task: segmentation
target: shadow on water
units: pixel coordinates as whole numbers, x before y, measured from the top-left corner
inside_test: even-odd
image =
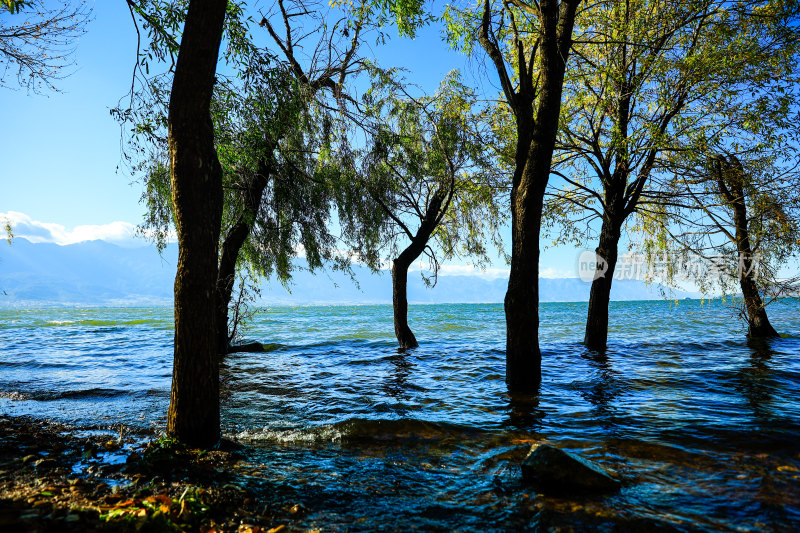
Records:
[[[534,394],[526,394],[508,393],[507,418],[503,426],[519,431],[528,432],[536,432],[540,430],[542,426],[542,420],[546,417],[546,412],[540,409],[540,395],[538,391]]]
[[[391,366],[382,384],[382,391],[399,402],[407,402],[411,400],[412,396],[410,390],[411,384],[409,380],[416,366],[410,361],[410,354],[406,349],[398,348],[396,353],[387,358]],[[402,408],[397,410],[397,414],[402,417],[408,416],[408,410]]]
[[[617,412],[615,405],[621,393],[623,386],[620,382],[617,371],[613,368],[607,353],[586,349],[580,356],[585,360],[593,374],[589,385],[581,391],[582,397],[593,406],[595,416],[605,429],[611,432],[615,426],[615,419]]]
[[[736,389],[742,394],[756,419],[762,423],[773,421],[775,416],[772,406],[774,393],[776,386],[771,365],[771,359],[778,354],[772,346],[781,339],[752,338],[747,340],[747,345],[751,352],[748,366],[742,368],[736,375]]]

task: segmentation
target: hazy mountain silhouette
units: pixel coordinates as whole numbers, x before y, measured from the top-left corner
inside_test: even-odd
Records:
[[[62,246],[48,243],[33,243],[18,237],[12,245],[0,244],[0,295],[0,307],[65,306],[168,306],[172,304],[172,290],[177,257],[177,245],[169,245],[161,257],[151,245],[134,248],[122,247],[102,241],[91,241]],[[262,288],[263,304],[281,305],[391,303],[391,279],[389,273],[374,274],[364,267],[354,267],[356,286],[345,273],[331,271],[312,274],[305,270],[296,270],[288,291],[275,280],[266,281]],[[503,301],[507,280],[503,277],[492,279],[475,275],[440,275],[436,287],[426,288],[418,272],[409,274],[409,301],[413,303],[490,303]],[[576,278],[540,279],[541,301],[588,301],[590,285]],[[612,300],[640,300],[662,298],[658,288],[633,280],[615,280],[612,292]],[[691,295],[675,290],[670,296],[680,299]],[[306,265],[303,259],[297,259],[300,266]]]

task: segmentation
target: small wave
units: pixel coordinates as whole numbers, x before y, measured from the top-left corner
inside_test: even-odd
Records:
[[[79,363],[57,363],[51,362],[29,361],[0,361],[0,367],[11,368],[23,368],[38,369],[61,368],[76,369],[84,366]]]
[[[29,395],[22,393],[18,391],[0,391],[0,398],[2,398],[14,401],[24,401],[32,399]]]
[[[341,432],[336,428],[332,426],[322,426],[317,428],[296,429],[282,430],[273,430],[265,428],[261,430],[247,430],[236,434],[235,438],[240,441],[251,442],[274,442],[286,444],[295,443],[313,444],[320,443],[339,442],[342,437]]]
[[[57,393],[53,399],[71,399],[94,398],[109,398],[129,394],[129,391],[126,391],[117,389],[91,388],[92,389],[65,391]]]
[[[479,429],[443,422],[435,422],[413,419],[380,419],[374,420],[353,418],[341,422],[316,427],[297,429],[268,429],[243,431],[235,435],[237,440],[254,442],[263,441],[283,443],[298,443],[315,444],[339,442],[343,443],[368,441],[391,442],[402,441],[439,442],[453,440],[460,441],[470,437],[474,438],[483,433]]]
[[[111,398],[120,396],[129,395],[131,391],[126,391],[117,389],[91,388],[92,389],[59,391],[37,391],[33,392],[7,391],[0,392],[0,398],[4,398],[16,401],[49,401],[67,399]]]
[[[152,319],[135,319],[133,320],[52,320],[44,322],[44,326],[50,326],[54,327],[63,326],[99,326],[103,327],[114,326],[122,326],[126,327],[144,325],[160,325],[166,322],[164,320]]]

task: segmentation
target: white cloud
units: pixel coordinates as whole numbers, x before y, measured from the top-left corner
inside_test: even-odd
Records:
[[[135,225],[128,222],[117,221],[102,225],[83,225],[68,229],[61,224],[44,222],[34,220],[24,213],[10,211],[6,213],[0,213],[0,221],[8,220],[12,227],[14,236],[26,239],[35,243],[52,243],[64,245],[93,240],[101,240],[123,246],[140,246],[144,244],[143,240],[135,234]]]
[[[576,270],[571,270],[557,269],[552,267],[542,268],[540,266],[540,270],[539,274],[540,278],[556,279],[569,278],[574,278],[578,277]]]

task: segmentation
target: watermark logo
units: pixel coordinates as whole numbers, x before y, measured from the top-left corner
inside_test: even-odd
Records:
[[[680,254],[664,252],[646,257],[642,254],[632,253],[619,255],[613,274],[614,279],[625,280],[672,279],[678,281],[691,281],[730,278],[740,279],[745,277],[759,279],[761,258],[758,253],[750,256],[738,255],[729,255],[703,256],[692,254]],[[609,266],[607,260],[593,251],[585,250],[578,255],[578,276],[583,282],[590,283],[608,275]]]
[[[608,269],[608,264],[606,260],[594,252],[586,250],[580,254],[578,260],[578,271],[579,277],[583,282],[590,283],[597,279],[604,277]]]

